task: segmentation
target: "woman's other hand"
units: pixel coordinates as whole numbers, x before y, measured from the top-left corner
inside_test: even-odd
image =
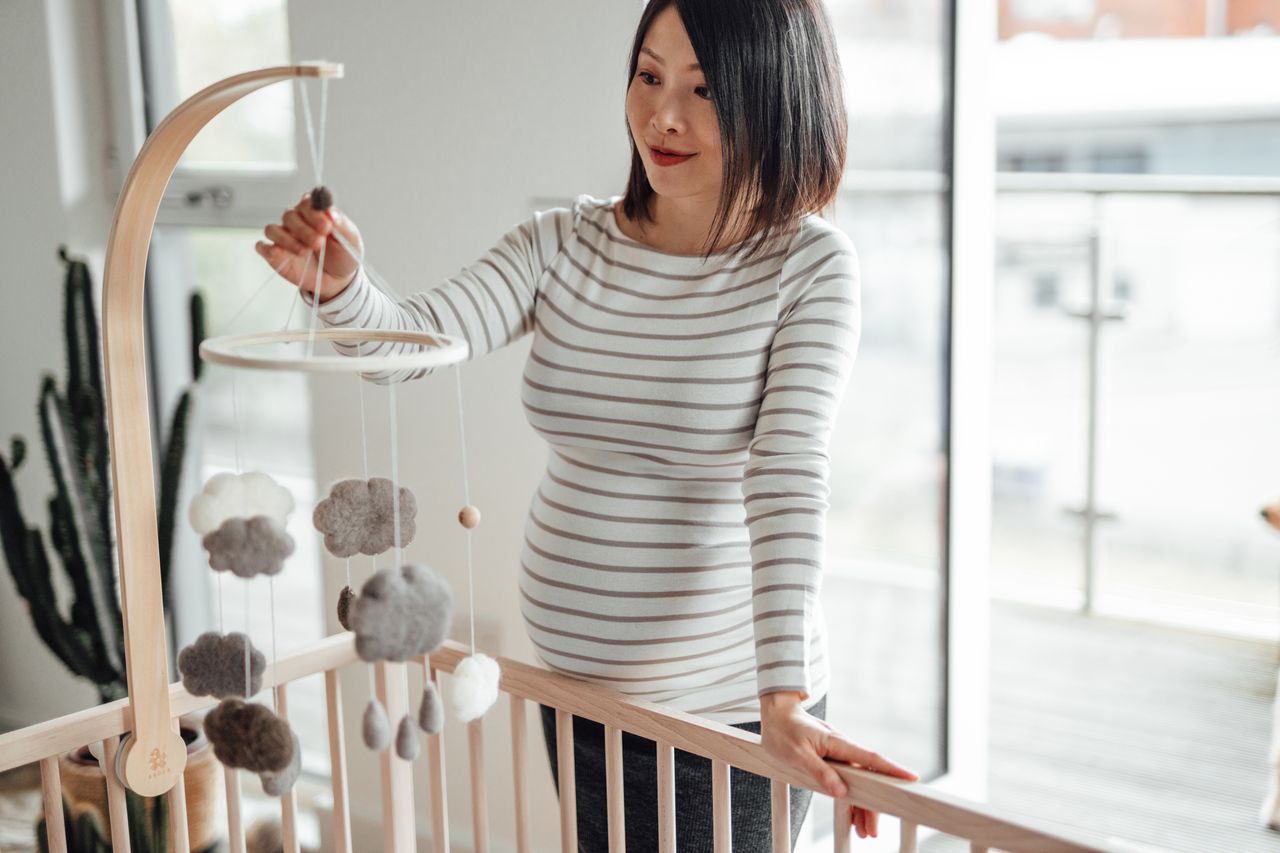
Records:
[[[827,794],[837,799],[847,794],[847,786],[837,773],[822,759],[830,758],[855,764],[862,768],[910,781],[918,781],[918,775],[877,754],[857,745],[819,718],[811,715],[801,707],[801,692],[781,691],[760,696],[762,716],[761,736],[763,745],[770,754],[786,762],[817,782]],[[878,836],[878,813],[852,804],[852,824],[861,837]]]
[[[316,266],[322,245],[324,248],[324,271],[320,281],[320,300],[325,301],[341,293],[353,280],[359,266],[359,258],[352,256],[334,236],[335,229],[362,256],[364,251],[361,237],[357,226],[334,205],[323,211],[317,210],[311,204],[311,195],[308,191],[293,208],[285,209],[279,223],[267,224],[263,234],[269,239],[255,243],[256,252],[284,278],[309,294],[317,288]]]

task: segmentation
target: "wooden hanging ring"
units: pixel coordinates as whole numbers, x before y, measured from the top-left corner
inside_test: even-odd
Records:
[[[206,362],[238,368],[324,373],[365,373],[389,370],[424,369],[446,366],[466,360],[470,345],[462,338],[440,334],[406,330],[343,328],[326,328],[313,331],[296,330],[228,335],[206,339],[200,344],[199,354]],[[371,343],[402,343],[421,347],[413,351],[388,355],[317,355],[274,353],[248,355],[241,351],[248,347],[273,344],[306,343],[314,337],[314,341],[354,344]]]

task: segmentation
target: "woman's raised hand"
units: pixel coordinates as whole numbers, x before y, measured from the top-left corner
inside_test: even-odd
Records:
[[[324,246],[324,271],[320,279],[320,300],[325,301],[339,294],[352,282],[359,267],[359,258],[352,255],[334,236],[335,231],[339,232],[347,244],[363,255],[363,243],[357,226],[332,204],[322,211],[312,205],[312,192],[304,194],[295,206],[284,211],[279,223],[268,224],[263,231],[268,240],[256,242],[255,248],[259,255],[286,280],[308,293],[317,290],[316,268],[321,246]]]

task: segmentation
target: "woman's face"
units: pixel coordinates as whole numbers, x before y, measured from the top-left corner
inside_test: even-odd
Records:
[[[718,202],[723,177],[719,127],[714,103],[676,7],[668,4],[653,20],[644,38],[637,62],[636,72],[627,89],[626,112],[630,130],[652,187],[659,196],[686,199],[702,199],[711,204]],[[690,155],[679,159],[661,157],[652,147],[661,148]]]

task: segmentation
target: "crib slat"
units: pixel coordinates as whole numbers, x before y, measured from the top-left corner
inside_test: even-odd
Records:
[[[441,731],[427,737],[428,764],[431,781],[432,794],[433,851],[449,852],[449,838],[447,804],[445,781],[445,758],[443,746],[444,727]],[[429,671],[431,681],[439,686],[438,671],[432,666]]]
[[[569,712],[556,708],[557,766],[558,770],[561,825],[561,841],[562,853],[578,853],[577,830],[575,769],[572,716]]]
[[[380,754],[382,777],[384,850],[388,853],[413,853],[416,849],[416,822],[413,798],[412,763],[400,759],[392,747]],[[408,709],[406,668],[404,663],[379,662],[375,666],[375,690],[385,709],[393,731]]]
[[[245,853],[246,847],[242,816],[241,788],[238,770],[230,767],[224,767],[224,780],[230,853]]]
[[[789,787],[787,783],[774,779],[771,782],[771,845],[772,853],[791,853],[790,841],[791,831],[790,824]]]
[[[115,772],[115,763],[120,741],[119,735],[103,740],[103,766],[107,795],[112,848],[115,853],[131,853],[125,791],[123,786]]]
[[[59,770],[56,756],[42,759],[40,763],[41,779],[46,831],[50,853],[66,853],[67,849]]]
[[[833,832],[835,853],[849,853],[851,845],[852,812],[849,800],[833,799]]]
[[[674,747],[670,744],[657,742],[658,827],[659,845],[660,853],[676,853],[676,830],[674,764]]]
[[[169,827],[170,849],[173,853],[190,853],[190,846],[185,787],[184,773],[176,773],[176,784],[165,794],[169,810]]]
[[[717,853],[731,853],[730,782],[730,768],[726,761],[714,760],[712,766],[713,820],[713,850]]]
[[[899,833],[900,837],[899,846],[899,853],[917,853],[918,825],[912,822],[901,820]]]
[[[510,712],[512,731],[512,751],[516,844],[517,853],[529,853],[527,792],[525,785],[525,746],[527,733],[525,712],[526,706],[524,698],[510,693]]]
[[[280,797],[280,801],[282,832],[282,844],[284,853],[300,853],[300,848],[297,836],[297,800],[296,783],[290,790]],[[277,685],[274,689],[278,716],[282,719],[288,721],[288,706],[287,683]]]
[[[468,722],[469,757],[470,765],[474,850],[478,853],[488,853],[488,840],[487,801],[484,776],[483,737],[483,717]]]
[[[337,670],[326,670],[325,675],[326,696],[330,753],[335,847],[338,853],[351,853],[351,835],[343,718]]]
[[[610,853],[625,853],[624,781],[623,776],[622,733],[619,728],[612,726],[605,727],[608,840]]]

